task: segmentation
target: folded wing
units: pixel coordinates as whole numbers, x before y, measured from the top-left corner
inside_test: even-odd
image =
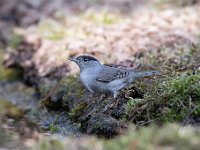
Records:
[[[104,66],[96,78],[97,81],[102,82],[110,82],[117,79],[124,78],[125,78],[134,72],[133,70],[127,70],[119,68],[112,67],[108,66]]]

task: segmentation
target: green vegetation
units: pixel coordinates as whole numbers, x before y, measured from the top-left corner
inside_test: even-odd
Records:
[[[160,78],[149,83],[141,82],[143,83],[136,83],[136,87],[137,87],[139,91],[142,91],[144,98],[142,99],[131,99],[127,102],[126,109],[128,116],[129,120],[133,120],[136,122],[143,120],[148,121],[156,119],[162,122],[177,122],[184,121],[188,115],[195,117],[200,115],[200,88],[199,90],[200,82],[200,75],[189,75],[185,74],[185,75],[170,77],[166,77],[161,80]]]
[[[168,111],[163,118],[165,120],[166,118],[166,121],[179,121],[183,120],[186,116],[186,115],[190,114],[191,110],[192,111],[194,112],[190,115],[200,116],[200,101],[199,103],[200,95],[200,75],[184,75],[186,76],[176,77],[168,82],[163,84],[163,89],[164,89],[161,99],[162,97],[163,101],[166,101],[166,105],[169,107]]]
[[[199,103],[200,95],[200,76],[198,68],[199,64],[200,56],[199,49],[200,51],[200,45],[193,45],[188,47],[175,49],[173,51],[169,49],[162,49],[157,51],[146,53],[144,57],[139,59],[144,63],[151,62],[156,68],[160,68],[162,75],[153,78],[143,79],[133,84],[143,98],[138,98],[134,99],[132,98],[128,98],[130,99],[125,106],[126,108],[126,113],[125,118],[130,121],[137,123],[144,122],[141,124],[155,121],[159,121],[160,123],[173,122],[183,122],[190,118],[194,118],[200,115],[200,101]]]
[[[108,150],[112,150],[111,149],[115,150],[119,150],[124,149],[124,150],[133,149],[143,150],[144,149],[152,150],[157,149],[168,149],[166,148],[184,150],[190,149],[197,150],[200,145],[200,134],[198,130],[191,127],[181,127],[174,124],[170,124],[168,125],[163,126],[165,127],[160,128],[154,125],[148,127],[148,128],[144,127],[138,130],[131,130],[129,134],[109,141],[105,141],[104,143],[106,148],[104,149]]]
[[[64,38],[66,34],[65,32],[65,28],[56,22],[52,21],[48,21],[44,22],[41,22],[38,27],[38,31],[41,36],[48,39],[53,40],[59,40]]]
[[[23,114],[23,112],[18,108],[14,105],[6,100],[2,99],[0,99],[0,117],[3,116],[8,116],[14,118],[20,118]]]
[[[88,150],[98,149],[109,150],[128,150],[133,149],[142,150],[146,149],[150,150],[159,149],[169,149],[186,150],[190,149],[194,150],[198,150],[200,145],[200,133],[198,129],[189,126],[185,127],[180,126],[175,124],[167,124],[161,128],[155,125],[152,125],[147,128],[143,127],[138,130],[134,129],[131,129],[128,134],[110,140],[106,140],[94,138],[91,137],[86,139],[80,138],[79,141],[74,143],[74,139],[66,138],[62,141],[55,137],[44,137],[35,145],[34,149],[41,150],[51,149],[58,150],[71,150],[76,149],[83,150],[87,149]]]
[[[54,125],[54,123],[51,123],[49,129],[50,127],[50,131],[53,133],[56,132],[58,128],[56,127],[58,126]]]
[[[81,103],[79,104],[69,111],[69,113],[68,113],[70,118],[75,121],[76,119],[82,115],[86,107],[88,106],[87,103]]]
[[[132,107],[136,107],[138,103],[139,105],[143,100],[144,99],[135,98],[135,99],[131,97],[130,97],[128,102],[127,100],[126,109],[126,113],[132,112],[130,111],[134,108]]]
[[[83,88],[83,85],[78,81],[77,77],[73,76],[69,76],[64,78],[63,79],[61,82],[62,86],[66,87],[70,87],[71,88],[67,88],[67,91],[65,95],[64,96],[65,99],[70,99],[70,96],[75,95],[79,98],[81,98],[83,96],[85,88]]]
[[[62,81],[61,82],[61,87],[62,87],[66,90],[64,95],[63,96],[64,101],[70,105],[74,105],[74,99],[75,99],[81,102],[81,99],[84,95],[85,89],[81,83],[76,79],[78,78],[73,76],[69,76],[65,78],[64,77]],[[79,106],[77,106],[74,110],[74,111],[70,112],[73,113],[71,115],[74,114],[75,115],[74,113],[71,112],[78,112],[77,111],[79,110]],[[83,106],[81,103],[80,108],[84,107],[84,103]]]
[[[10,39],[8,45],[13,48],[17,48],[22,41],[23,41],[23,37],[19,35],[15,34],[13,34]]]
[[[46,137],[44,138],[43,138],[40,140],[39,141],[33,149],[34,150],[64,150],[64,148],[62,142],[59,141],[61,140],[54,138],[50,137]]]
[[[5,68],[3,65],[3,53],[1,49],[0,50],[0,81],[3,80],[10,80],[18,78],[21,76],[21,71],[19,69],[15,69]]]
[[[88,11],[82,15],[81,15],[83,19],[90,21],[94,23],[107,25],[111,25],[119,21],[120,20],[120,16],[116,15],[118,14],[113,14],[109,12],[105,11],[99,12],[101,13],[97,13],[94,11],[90,10]]]
[[[16,79],[20,77],[22,73],[20,69],[18,68],[12,69],[14,68],[10,69],[12,68],[5,68],[3,64],[3,56],[4,54],[2,49],[0,49],[0,81],[3,80],[9,80]],[[8,46],[13,47],[11,48],[15,48],[18,47],[21,42],[23,41],[23,37],[16,34],[12,34],[12,35],[8,42]]]

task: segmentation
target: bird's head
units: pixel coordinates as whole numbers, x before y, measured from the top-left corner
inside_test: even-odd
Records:
[[[81,56],[69,58],[69,60],[74,61],[79,67],[81,71],[82,71],[89,68],[101,66],[101,63],[95,58],[91,56],[83,55],[81,55]]]

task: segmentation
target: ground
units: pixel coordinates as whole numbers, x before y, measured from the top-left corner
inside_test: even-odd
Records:
[[[69,0],[46,1],[42,0],[31,1],[27,0],[8,2],[4,0],[0,2],[0,72],[0,111],[0,116],[2,136],[6,136],[7,142],[0,140],[0,147],[9,149],[16,145],[20,148],[47,149],[66,149],[66,145],[71,145],[69,149],[139,149],[198,149],[200,138],[199,128],[200,122],[200,73],[200,46],[199,42],[200,32],[200,2],[196,0],[189,1],[185,0],[169,0],[165,1],[157,0],[153,1],[129,0],[88,0],[84,1],[78,0],[73,1]],[[140,79],[121,91],[117,99],[113,99],[111,96],[101,101],[99,95],[93,95],[83,87],[78,78],[79,71],[77,66],[67,59],[82,54],[93,55],[105,64],[117,67],[124,67],[140,71],[151,70],[158,70],[162,74]]]

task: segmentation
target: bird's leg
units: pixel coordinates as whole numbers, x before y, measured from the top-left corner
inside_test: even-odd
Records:
[[[116,107],[117,106],[119,102],[117,98],[117,97],[119,94],[118,90],[117,92],[116,90],[114,93],[114,99],[116,100],[113,106]]]
[[[94,93],[94,91],[88,86],[85,87],[92,93]]]
[[[114,99],[117,98],[117,97],[119,93],[118,91],[114,91],[113,94]]]

